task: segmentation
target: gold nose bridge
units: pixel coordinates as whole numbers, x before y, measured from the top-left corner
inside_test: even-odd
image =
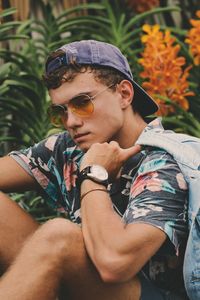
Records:
[[[72,113],[73,113],[77,110],[73,107],[69,107],[69,109],[70,109]]]

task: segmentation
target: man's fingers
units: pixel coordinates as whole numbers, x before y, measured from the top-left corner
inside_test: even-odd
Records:
[[[114,148],[116,148],[116,150],[120,151],[120,160],[121,162],[125,162],[127,159],[141,151],[141,146],[139,145],[135,145],[131,147],[124,149],[120,148],[119,144],[115,141],[110,141],[109,144],[110,145]]]
[[[135,145],[131,147],[126,149],[122,149],[122,160],[125,161],[132,156],[136,154],[141,151],[141,146],[139,145]]]

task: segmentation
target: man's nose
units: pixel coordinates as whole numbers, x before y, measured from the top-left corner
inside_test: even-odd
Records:
[[[82,126],[83,122],[82,118],[78,116],[72,112],[70,111],[72,110],[68,109],[68,116],[65,122],[65,126],[68,128],[73,129],[73,128]]]

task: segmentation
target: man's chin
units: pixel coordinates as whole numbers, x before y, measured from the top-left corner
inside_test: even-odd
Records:
[[[78,142],[75,138],[74,141],[78,147],[80,149],[84,152],[87,152],[92,145],[96,143],[101,143],[106,142],[99,139],[99,141],[96,137],[96,139],[92,138],[94,139],[79,139]]]
[[[83,151],[83,152],[87,152],[89,148],[90,148],[92,144],[86,143],[76,143],[79,149]]]

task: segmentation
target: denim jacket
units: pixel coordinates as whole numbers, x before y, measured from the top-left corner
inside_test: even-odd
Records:
[[[168,130],[164,130],[158,118],[151,123],[155,122],[159,122],[159,126],[148,126],[141,134],[135,144],[154,146],[164,149],[174,157],[180,168],[188,184],[189,190],[188,217],[189,231],[189,235],[185,254],[183,270],[184,279],[186,290],[190,299],[195,300],[200,299],[200,139],[183,134],[178,134]]]

